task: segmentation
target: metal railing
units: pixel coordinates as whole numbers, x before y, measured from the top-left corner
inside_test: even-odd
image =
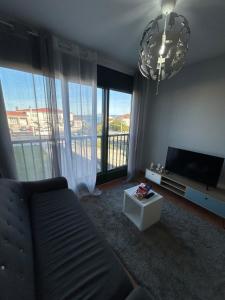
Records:
[[[21,137],[13,138],[12,142],[16,161],[18,176],[20,180],[36,180],[51,177],[52,175],[52,156],[54,155],[53,146],[55,143],[59,143],[62,154],[66,156],[66,151],[64,154],[63,152],[65,148],[65,139],[61,138],[55,142],[48,138],[32,137]],[[108,170],[110,170],[127,165],[128,158],[129,138],[129,134],[113,134],[108,136]],[[77,155],[85,158],[91,161],[92,157],[91,144],[92,138],[89,136],[75,136],[77,137],[72,137],[71,142],[72,155]],[[102,136],[97,136],[97,172],[101,172],[102,168],[101,164],[102,150]]]
[[[114,134],[108,136],[108,170],[111,170],[119,167],[126,166],[128,161],[129,140],[129,135],[127,134]]]

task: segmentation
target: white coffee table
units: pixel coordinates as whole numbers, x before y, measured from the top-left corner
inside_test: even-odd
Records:
[[[163,197],[153,191],[155,195],[148,199],[145,199],[140,201],[135,195],[136,189],[137,191],[138,186],[134,186],[134,187],[128,189],[124,191],[123,209],[123,213],[138,227],[138,229],[142,231],[146,229],[152,225],[160,220],[161,210],[162,205],[163,201]]]

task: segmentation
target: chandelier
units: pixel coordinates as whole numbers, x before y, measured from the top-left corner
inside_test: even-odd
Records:
[[[162,6],[162,14],[148,24],[144,32],[140,43],[139,58],[138,66],[143,76],[149,79],[157,80],[157,87],[156,94],[158,94],[158,89],[160,81],[165,79],[169,79],[181,70],[185,63],[185,60],[188,49],[188,44],[190,37],[190,30],[188,22],[185,17],[172,11],[175,5],[175,0],[165,0]]]

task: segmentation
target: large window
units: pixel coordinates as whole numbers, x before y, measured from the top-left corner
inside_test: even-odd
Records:
[[[104,182],[127,174],[127,170],[129,146],[130,118],[131,120],[131,109],[133,86],[133,77],[129,75],[107,68],[103,66],[98,66],[98,111],[98,166],[99,164],[98,173],[98,182]]]
[[[61,152],[61,157],[64,152],[65,139],[64,116],[62,104],[62,82],[57,78],[55,82],[56,89],[57,111],[55,111],[57,123],[51,121],[53,112],[48,109],[47,101],[46,82],[44,76],[13,69],[0,67],[0,78],[2,86],[7,116],[15,158],[18,176],[20,180],[34,180],[52,177],[52,140],[51,136],[52,124],[54,123],[57,128],[58,136],[57,140],[60,144]],[[68,106],[72,154],[78,157],[84,157],[91,161],[91,152],[92,120],[91,116],[92,112],[92,89],[85,85],[80,88],[80,85],[73,82],[67,82],[66,85],[69,95],[69,101]],[[81,104],[80,98],[85,99]],[[83,98],[82,93],[86,95]]]
[[[98,102],[97,100],[98,107],[97,126],[98,132],[98,141],[97,145],[99,182],[103,182],[119,176],[125,175],[126,173],[128,159],[129,143],[130,119],[132,95],[128,93],[121,92],[110,89],[106,89],[98,88]]]
[[[52,123],[49,119],[49,114],[47,102],[46,83],[44,76],[9,68],[0,67],[0,78],[2,86],[11,138],[16,161],[18,175],[20,180],[33,180],[52,177],[51,129]],[[125,92],[102,86],[97,89],[97,173],[106,178],[110,172],[124,172],[127,166],[128,153],[129,147],[129,138],[131,103],[132,96],[130,92]],[[88,146],[91,141],[92,131],[91,116],[93,107],[90,104],[92,100],[92,90],[86,86],[81,87],[73,82],[69,82],[65,84],[69,95],[69,101],[68,105],[72,151],[73,155],[85,157],[91,160],[91,148]],[[59,133],[59,142],[63,144],[65,137],[64,118],[65,108],[62,103],[62,83],[58,78],[55,82],[57,103],[57,129]],[[79,100],[83,92],[85,96],[82,106]]]
[[[110,170],[117,168],[122,167],[127,165],[128,155],[129,137],[130,123],[131,101],[132,97],[131,94],[110,90],[109,93],[109,104],[108,127],[108,154],[107,169]]]
[[[7,116],[16,163],[19,180],[32,180],[50,177],[51,175],[51,170],[49,152],[49,140],[48,138],[50,126],[48,122],[47,115],[44,80],[43,76],[8,68],[0,67],[0,78],[2,86],[6,109]]]

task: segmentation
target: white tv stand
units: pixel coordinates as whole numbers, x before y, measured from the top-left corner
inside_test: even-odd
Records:
[[[174,193],[187,199],[193,202],[198,205],[203,207],[223,218],[225,218],[225,190],[220,189],[216,188],[211,188],[211,187],[207,190],[206,186],[202,184],[175,174],[171,173],[165,174],[167,173],[159,174],[156,170],[152,170],[146,169],[145,176],[147,179]]]

